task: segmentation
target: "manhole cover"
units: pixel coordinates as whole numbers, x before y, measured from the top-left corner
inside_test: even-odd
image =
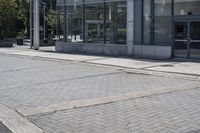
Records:
[[[0,122],[0,133],[12,133],[4,124]]]
[[[168,65],[161,65],[161,67],[174,67],[174,65],[170,64],[166,64]]]

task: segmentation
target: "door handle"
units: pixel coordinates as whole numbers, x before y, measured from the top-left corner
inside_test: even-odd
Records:
[[[187,46],[188,44],[188,40],[187,36],[184,40],[184,42]]]
[[[192,42],[192,41],[191,37],[188,37],[188,44],[189,46]]]

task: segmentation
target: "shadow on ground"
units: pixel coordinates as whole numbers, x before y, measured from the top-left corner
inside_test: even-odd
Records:
[[[12,133],[4,124],[0,122],[0,133]]]

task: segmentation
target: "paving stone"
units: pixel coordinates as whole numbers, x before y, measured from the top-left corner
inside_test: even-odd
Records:
[[[7,66],[21,66],[16,62],[23,62],[23,64],[30,64],[26,69],[21,68],[17,71],[13,71],[9,69],[0,76],[0,103],[5,103],[14,109],[19,108],[32,108],[40,106],[47,106],[54,103],[58,103],[65,101],[83,100],[97,98],[113,96],[130,93],[137,92],[135,93],[153,90],[163,90],[179,88],[194,88],[200,85],[199,81],[192,81],[184,79],[173,78],[167,77],[161,77],[149,75],[131,74],[124,72],[117,71],[116,68],[84,64],[82,63],[57,62],[45,60],[33,59],[22,57],[24,58],[6,56],[2,56],[0,60],[7,62]],[[9,64],[9,60],[14,62]],[[32,67],[36,64],[36,68]],[[30,65],[32,61],[33,66]],[[0,67],[0,69],[4,67]]]
[[[199,110],[200,112],[200,106],[196,106],[200,103],[200,89],[195,89],[181,92],[177,92],[155,96],[140,98],[102,105],[66,110],[57,112],[52,114],[31,116],[29,118],[32,122],[36,124],[41,128],[48,133],[56,133],[61,132],[66,133],[70,132],[71,133],[75,132],[82,133],[90,132],[97,133],[133,133],[137,133],[141,132],[148,133],[162,132],[177,133],[191,133],[200,131],[200,122],[195,121],[194,117],[200,119]],[[199,114],[193,117],[190,112]],[[169,109],[172,112],[168,112]],[[51,123],[58,123],[54,124]]]
[[[48,112],[44,114],[38,114],[28,117],[31,121],[41,128],[47,133],[132,133],[146,133],[163,132],[167,133],[190,132],[198,132],[200,129],[200,82],[197,80],[191,80],[187,78],[183,79],[168,75],[158,76],[151,74],[128,73],[124,71],[119,71],[119,68],[114,67],[102,66],[77,62],[57,60],[34,57],[19,56],[0,54],[0,103],[9,107],[14,110],[25,109],[37,109],[37,107],[43,107],[39,109],[44,109],[48,106],[56,107],[56,105],[70,101],[80,103],[85,100],[91,101],[96,98],[102,99],[114,96],[120,96],[123,94],[136,94],[148,92],[155,92],[154,94],[116,102],[90,106],[65,110],[59,110],[55,112]],[[170,92],[162,94],[158,92],[166,90],[171,90]],[[178,89],[180,91],[173,91]]]
[[[4,124],[0,122],[0,133],[12,133]]]

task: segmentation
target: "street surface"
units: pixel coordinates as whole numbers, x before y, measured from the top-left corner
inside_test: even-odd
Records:
[[[179,64],[176,62],[164,62],[161,65],[159,61],[155,64],[150,67],[130,69],[114,65],[112,66],[106,62],[99,64],[94,62],[100,62],[102,58],[98,57],[86,61],[74,60],[69,60],[31,56],[15,54],[0,53],[0,104],[9,108],[38,127],[46,133],[200,133],[200,81],[198,73],[192,74],[168,73],[166,69],[172,69],[174,64]],[[6,130],[4,126],[0,123],[0,133]],[[3,117],[1,119],[1,108],[0,111],[0,122]],[[159,72],[155,71],[158,67]],[[159,69],[163,68],[163,72]],[[193,68],[192,72],[196,71]],[[4,133],[11,133],[9,131]]]
[[[12,133],[5,125],[0,122],[0,133]]]

